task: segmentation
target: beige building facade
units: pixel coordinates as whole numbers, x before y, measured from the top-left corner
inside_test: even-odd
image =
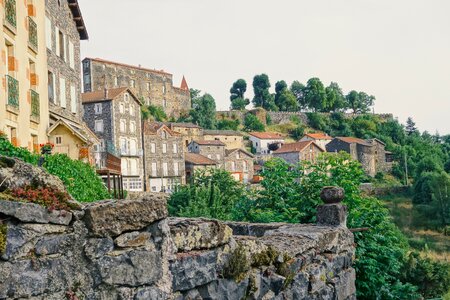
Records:
[[[49,120],[47,97],[46,75],[47,71],[47,62],[45,44],[45,1],[31,0],[20,1],[16,0],[4,0],[0,2],[1,29],[0,56],[1,61],[0,68],[1,83],[0,102],[0,128],[14,145],[27,148],[31,151],[39,151],[39,144],[47,142],[47,132]]]
[[[203,139],[207,141],[218,140],[222,142],[226,145],[226,149],[230,150],[231,149],[244,148],[243,135],[239,132],[231,130],[204,130],[203,133]]]

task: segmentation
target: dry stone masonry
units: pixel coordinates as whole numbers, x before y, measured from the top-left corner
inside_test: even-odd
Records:
[[[326,209],[319,209],[318,218],[322,224],[255,224],[226,222],[204,219],[168,218],[165,195],[159,194],[144,194],[135,200],[98,202],[70,212],[47,210],[34,204],[0,201],[0,219],[5,230],[0,231],[0,245],[5,244],[4,249],[0,248],[0,299],[135,299],[339,299],[355,299],[355,271],[352,267],[354,252],[353,236],[341,218],[346,209],[339,203],[325,204]],[[340,198],[340,192],[332,189],[330,193]],[[325,217],[320,215],[332,211],[332,215]]]

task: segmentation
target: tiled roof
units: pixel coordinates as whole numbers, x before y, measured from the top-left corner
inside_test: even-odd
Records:
[[[280,148],[272,153],[276,154],[283,153],[299,152],[303,150],[311,144],[316,145],[321,151],[325,151],[320,147],[318,146],[312,141],[304,141],[300,142],[293,143],[287,144],[285,144]]]
[[[172,130],[164,124],[159,122],[155,122],[147,121],[143,123],[145,124],[144,125],[143,130],[145,135],[156,135],[161,128],[164,127],[167,132],[169,132],[170,135],[175,136],[179,136],[180,134]]]
[[[305,136],[318,140],[323,140],[328,139],[326,140],[331,140],[334,138],[324,133],[307,133],[309,134],[305,134]]]
[[[81,11],[79,7],[78,0],[68,0],[68,5],[73,17],[73,19],[75,23],[81,40],[86,40],[89,38]]]
[[[284,139],[284,138],[281,134],[277,133],[265,132],[250,132],[249,134],[260,139],[271,139],[269,140],[276,139]]]
[[[169,122],[164,123],[169,127],[175,127],[192,128],[201,128],[201,127],[193,123],[183,123]]]
[[[217,162],[214,161],[202,155],[194,153],[185,153],[185,161],[196,165],[217,165]]]
[[[82,103],[98,102],[105,101],[113,100],[123,92],[127,90],[128,90],[134,99],[141,104],[141,103],[137,97],[129,88],[125,87],[122,87],[118,88],[106,89],[107,93],[105,96],[105,91],[104,89],[92,92],[82,93],[81,95],[82,99]]]
[[[372,146],[371,144],[366,141],[365,140],[353,137],[338,137],[336,138],[349,144],[350,144],[354,143],[366,146]]]
[[[224,146],[226,145],[222,142],[218,140],[212,140],[208,141],[204,140],[194,140],[196,141],[192,141],[198,144],[199,145],[207,145],[220,146]]]
[[[158,73],[160,74],[172,76],[172,74],[170,73],[168,73],[162,70],[157,70],[139,67],[140,66],[135,66],[127,64],[116,62],[111,61],[99,58],[84,58],[90,60],[102,63],[109,64],[117,65],[130,68],[144,71],[149,72]]]
[[[254,155],[247,151],[243,149],[239,148],[234,148],[236,149],[226,149],[225,151],[225,155],[228,156],[233,153],[233,152],[238,151],[242,152],[249,156],[253,158],[254,156]]]
[[[189,91],[189,86],[188,88],[187,82],[184,76],[184,74],[182,80],[180,87],[180,89],[184,90]]]
[[[242,136],[242,133],[238,132],[239,131],[227,130],[205,130],[203,131],[204,135],[209,135],[216,136],[220,135],[231,136]]]

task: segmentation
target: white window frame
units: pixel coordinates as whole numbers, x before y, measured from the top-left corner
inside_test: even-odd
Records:
[[[178,153],[178,148],[176,143],[174,143],[173,146],[173,153],[176,154]]]
[[[65,78],[61,77],[59,78],[60,88],[60,105],[62,108],[66,108],[67,107],[66,90],[66,82]]]
[[[176,176],[179,176],[179,166],[177,162],[175,162],[173,166],[174,168],[173,167],[174,171],[174,175]]]
[[[150,152],[152,153],[156,153],[156,144],[155,143],[151,143],[150,146]]]
[[[46,42],[46,47],[50,50],[52,50],[52,30],[52,25],[51,20],[47,17],[46,16],[45,24]]]
[[[94,106],[94,111],[96,115],[101,114],[102,114],[102,103],[95,103]]]
[[[77,113],[77,106],[76,91],[76,87],[73,85],[71,85],[70,87],[70,91],[71,109],[72,113]]]
[[[99,119],[101,120],[95,120],[95,127],[94,125],[95,132],[103,132],[104,128],[103,119]]]
[[[162,153],[167,153],[167,145],[168,144],[164,143],[162,145]]]
[[[151,166],[152,176],[152,177],[156,177],[157,175],[157,162],[152,162]]]
[[[163,162],[163,176],[166,177],[168,176],[168,164],[167,162]]]

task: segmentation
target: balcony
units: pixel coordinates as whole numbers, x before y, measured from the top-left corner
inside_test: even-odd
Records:
[[[7,108],[11,111],[15,113],[18,113],[19,109],[19,81],[14,78],[8,75],[6,75],[7,87]]]
[[[31,102],[31,120],[38,123],[39,122],[40,114],[40,103],[39,94],[33,90],[30,90]]]
[[[30,17],[28,17],[28,31],[29,29],[28,43],[31,49],[37,52],[38,46],[38,34],[37,25],[35,21]]]
[[[17,27],[16,6],[16,1],[14,0],[5,0],[5,16],[4,25],[7,27],[15,33],[15,31]]]

